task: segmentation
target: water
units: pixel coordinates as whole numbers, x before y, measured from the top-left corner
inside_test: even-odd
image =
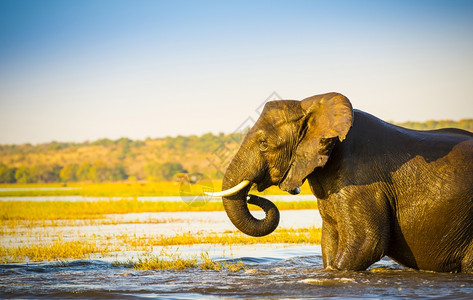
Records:
[[[134,269],[126,265],[116,266],[115,262],[125,262],[143,257],[144,251],[132,251],[126,248],[106,257],[94,256],[89,259],[55,262],[4,264],[0,266],[0,298],[63,298],[182,299],[227,299],[334,298],[351,298],[355,297],[374,298],[388,297],[393,298],[469,298],[473,296],[473,275],[423,272],[406,269],[386,258],[377,263],[366,272],[351,272],[325,271],[322,264],[321,249],[318,245],[264,244],[237,246],[225,246],[214,244],[199,244],[191,246],[156,247],[146,251],[156,255],[163,251],[191,256],[207,252],[213,260],[222,261],[242,260],[249,269],[234,272],[202,270],[198,268],[182,270],[162,270],[144,271]],[[53,226],[37,225],[33,226],[20,225],[14,228],[4,226],[0,239],[2,246],[10,247],[19,245],[46,244],[56,240],[84,240],[118,244],[120,236],[133,236],[174,235],[184,233],[219,233],[235,229],[223,212],[178,212],[174,213],[144,213],[106,216],[106,220],[114,220],[109,224],[92,224],[71,223],[67,220],[60,220]],[[321,217],[316,210],[281,211],[280,228],[321,227]]]
[[[27,245],[34,243],[45,243],[55,241],[59,237],[64,241],[77,240],[79,236],[82,239],[105,240],[122,235],[150,236],[157,235],[171,236],[186,233],[222,233],[226,231],[232,231],[236,229],[222,210],[213,212],[174,212],[117,214],[107,215],[106,220],[114,222],[108,225],[88,225],[87,221],[77,220],[71,225],[71,220],[58,220],[54,226],[45,227],[41,226],[17,226],[13,231],[6,227],[0,237],[0,244],[9,247]],[[321,227],[322,221],[320,215],[317,210],[285,210],[281,212],[280,228],[294,228]],[[260,218],[264,217],[264,212],[255,210],[254,215]]]
[[[320,247],[301,245],[254,245],[233,248],[234,258],[241,259],[250,268],[239,272],[192,269],[185,270],[141,271],[122,266],[115,268],[109,260],[78,260],[62,264],[53,263],[12,264],[0,266],[0,298],[97,298],[148,299],[152,298],[165,299],[192,299],[211,298],[220,299],[243,298],[326,298],[330,297],[341,298],[353,297],[374,298],[388,297],[395,298],[424,298],[435,297],[468,298],[473,295],[473,276],[462,274],[445,274],[414,271],[403,268],[388,259],[384,259],[364,272],[323,271]],[[214,249],[213,257],[218,258],[219,249]],[[197,250],[197,245],[188,251]]]

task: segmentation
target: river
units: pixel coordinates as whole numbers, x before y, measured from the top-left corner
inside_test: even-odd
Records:
[[[78,260],[46,262],[12,263],[0,265],[0,298],[60,298],[161,299],[220,299],[341,298],[385,298],[428,298],[432,297],[453,298],[473,298],[473,274],[447,274],[417,271],[404,268],[386,257],[363,272],[350,272],[328,271],[323,269],[320,245],[292,244],[265,244],[243,245],[198,244],[190,246],[153,247],[151,254],[158,254],[164,250],[191,256],[206,252],[214,261],[225,262],[242,260],[247,268],[235,272],[226,269],[217,271],[194,268],[182,270],[140,270],[115,262],[135,260],[144,254],[133,251],[119,251],[115,255]],[[117,215],[108,215],[107,219],[116,219],[110,224],[68,224],[34,228],[26,226],[10,231],[3,229],[0,239],[3,246],[10,246],[52,242],[60,235],[62,240],[88,239],[109,240],[111,236],[165,234],[170,236],[181,233],[223,232],[235,229],[223,212],[179,212],[175,213],[152,213]],[[281,211],[281,228],[299,228],[322,225],[320,216],[316,210]],[[156,223],[139,221],[169,219],[169,222]]]
[[[407,270],[385,258],[364,272],[323,271],[320,246],[294,245],[253,245],[249,246],[233,247],[233,257],[242,260],[249,269],[236,272],[190,269],[182,271],[174,270],[146,271],[137,270],[126,267],[115,267],[110,261],[97,259],[72,261],[64,265],[53,263],[8,264],[0,267],[0,297],[5,298],[91,298],[136,299],[196,299],[265,298],[269,299],[290,298],[351,298],[355,297],[372,298],[426,298],[433,297],[456,298],[470,298],[473,294],[473,276],[462,274],[445,274]],[[213,248],[211,252],[214,259],[218,259],[222,249]],[[201,251],[195,245],[185,251]]]

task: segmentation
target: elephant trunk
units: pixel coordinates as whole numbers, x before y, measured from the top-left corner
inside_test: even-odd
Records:
[[[277,227],[279,223],[279,211],[275,205],[270,201],[264,198],[254,195],[248,195],[251,185],[251,183],[237,193],[231,196],[226,196],[222,197],[223,204],[226,212],[230,220],[239,230],[248,235],[256,237],[267,235],[274,231]],[[228,168],[223,180],[223,190],[229,189],[248,178],[234,178],[239,176],[234,176],[233,168]],[[265,218],[260,220],[254,217],[250,212],[247,205],[248,203],[258,206],[263,209],[266,215]]]

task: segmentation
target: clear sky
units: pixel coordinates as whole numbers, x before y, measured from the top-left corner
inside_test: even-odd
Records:
[[[473,1],[257,1],[130,1],[108,0],[48,1],[0,0],[0,144],[37,143],[54,141],[77,141],[126,137],[138,139],[217,132],[230,133],[249,117],[258,118],[255,110],[274,91],[286,99],[302,99],[311,95],[334,91],[343,92],[352,102],[353,106],[385,119],[394,121],[473,118]]]

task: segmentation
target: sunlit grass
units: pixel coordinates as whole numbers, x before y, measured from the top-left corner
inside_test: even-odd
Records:
[[[223,271],[224,270],[235,272],[248,269],[248,267],[240,260],[233,260],[218,261],[211,259],[208,253],[204,251],[200,255],[184,256],[177,252],[170,253],[163,250],[159,255],[150,255],[138,258],[136,261],[132,259],[125,262],[115,261],[112,265],[116,267],[122,266],[129,267],[139,270],[183,270],[193,268],[197,268],[203,270]]]
[[[151,196],[181,196],[183,188],[180,183],[172,181],[164,181],[162,182],[127,182],[93,183],[74,183],[62,184],[58,183],[46,184],[1,184],[0,188],[18,188],[23,190],[0,190],[0,196],[79,196],[102,197],[128,197]],[[221,184],[219,181],[213,181],[206,184],[218,189]],[[203,190],[195,189],[195,195],[200,195]]]
[[[151,182],[133,182],[89,183],[73,183],[63,184],[59,183],[39,184],[0,184],[0,193],[0,197],[11,196],[25,197],[30,196],[76,196],[99,197],[124,197],[157,196],[199,196],[208,191],[220,191],[222,183],[220,179],[204,182],[195,185],[183,184],[173,181]],[[261,193],[254,191],[252,193],[260,195],[288,195],[277,187],[273,186]],[[308,183],[304,183],[301,188],[301,194],[311,194],[310,188]],[[3,188],[18,188],[26,190],[1,190]]]
[[[85,240],[75,241],[64,241],[60,240],[44,245],[28,245],[8,247],[0,246],[0,263],[24,262],[29,261],[50,261],[87,258],[94,254],[98,254],[104,257],[111,254],[112,251],[148,251],[156,246],[194,245],[200,244],[242,245],[271,243],[286,244],[320,244],[321,234],[321,228],[309,227],[311,228],[289,229],[278,229],[271,234],[266,236],[257,238],[248,236],[238,232],[227,232],[219,234],[193,234],[189,233],[170,236],[148,236],[124,235],[101,237],[94,235],[89,237]],[[147,261],[148,264],[157,264],[162,262],[154,261]]]
[[[78,259],[89,258],[91,254],[100,254],[104,257],[110,251],[105,247],[100,247],[93,243],[85,241],[58,241],[47,245],[35,245],[11,247],[0,247],[0,262],[5,263],[24,262],[29,261],[33,262],[46,261],[55,261],[65,259]]]
[[[143,224],[160,224],[167,223],[184,222],[184,219],[170,218],[158,218],[150,216],[148,218],[140,219],[124,219],[116,217],[112,217],[92,219],[74,219],[32,220],[15,219],[13,220],[0,220],[0,236],[5,235],[25,234],[26,233],[34,232],[43,236],[48,234],[48,228],[60,228],[66,226],[70,227],[93,226],[116,225]]]
[[[221,234],[214,233],[208,234],[202,234],[187,233],[171,236],[132,236],[126,235],[121,237],[123,242],[130,247],[137,249],[142,249],[155,246],[189,245],[200,244],[218,244],[225,245],[242,244],[277,243],[300,244],[320,244],[321,238],[321,228],[311,227],[310,228],[288,229],[278,229],[269,235],[261,237],[252,237],[236,231],[228,232]]]
[[[143,201],[135,199],[124,199],[122,200],[73,201],[0,201],[0,225],[5,225],[5,221],[18,220],[42,220],[77,219],[98,219],[103,218],[107,214],[119,214],[152,212],[171,212],[194,211],[224,211],[222,203],[213,201],[207,202],[198,202],[188,203],[181,201],[170,202],[168,201]],[[294,201],[296,202],[276,201],[275,203],[280,210],[305,209],[317,209],[317,204],[315,200],[313,201]],[[258,208],[250,205],[250,208]]]

